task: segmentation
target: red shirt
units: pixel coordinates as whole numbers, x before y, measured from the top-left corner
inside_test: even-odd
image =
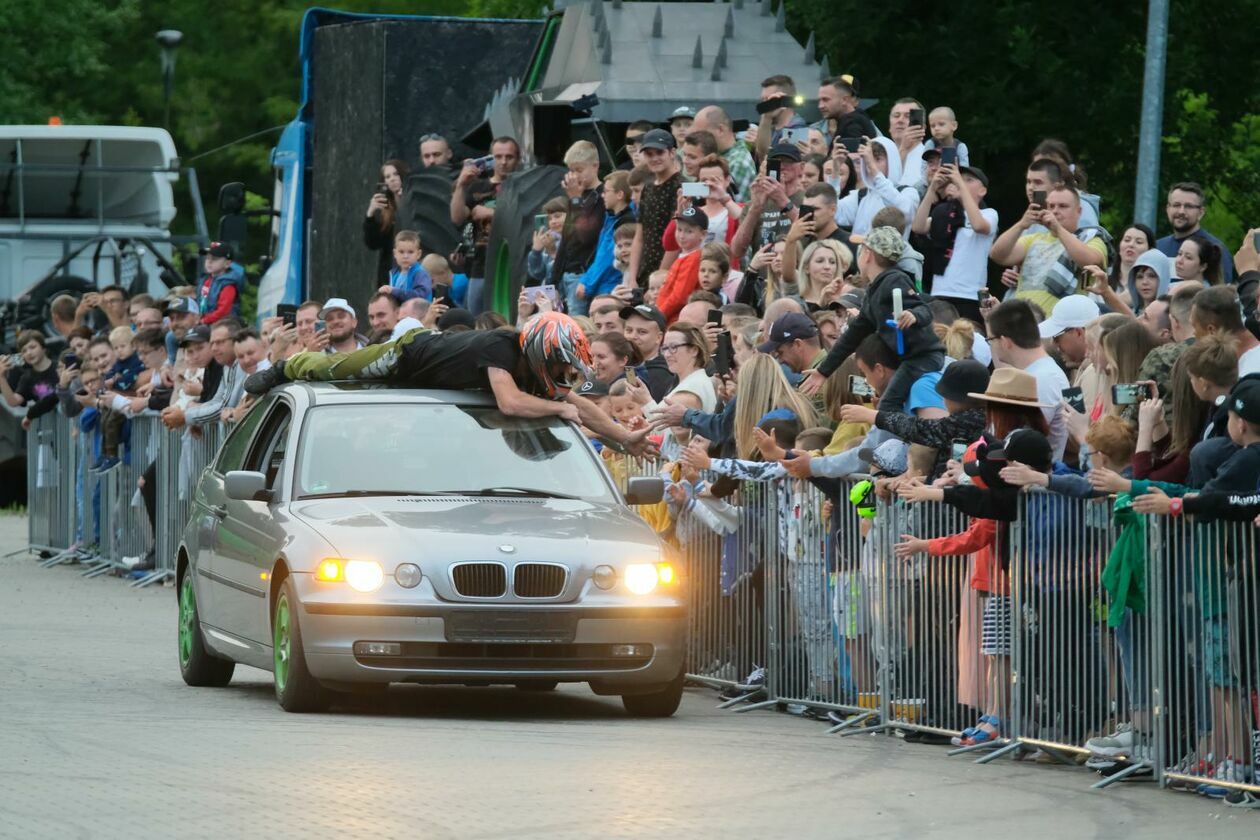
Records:
[[[686,305],[688,297],[699,288],[698,276],[701,250],[697,249],[691,253],[677,258],[671,266],[657,299],[657,307],[664,315],[668,324],[675,321],[682,308]]]
[[[967,530],[959,534],[928,540],[928,554],[933,556],[972,555],[972,568],[970,584],[973,589],[996,594],[1009,594],[1009,583],[995,552],[997,525],[995,520],[974,518]]]

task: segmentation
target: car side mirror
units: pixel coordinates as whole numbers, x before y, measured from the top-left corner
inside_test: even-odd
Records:
[[[629,478],[624,496],[627,504],[634,505],[647,505],[659,503],[663,499],[664,493],[664,480],[657,476],[637,476]]]
[[[234,500],[271,502],[273,495],[272,491],[267,488],[265,475],[260,472],[250,471],[230,471],[225,475],[224,488],[227,497]]]

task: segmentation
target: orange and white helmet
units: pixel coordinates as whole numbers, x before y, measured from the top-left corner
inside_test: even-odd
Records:
[[[577,383],[570,375],[571,368],[586,378],[590,376],[591,355],[587,337],[578,324],[569,316],[555,312],[545,312],[532,317],[521,330],[519,339],[522,352],[530,370],[543,386],[547,397],[553,399],[564,398]]]

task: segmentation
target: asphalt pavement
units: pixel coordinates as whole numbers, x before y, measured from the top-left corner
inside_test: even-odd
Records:
[[[1259,836],[1260,812],[1239,812],[1194,795],[1158,791],[1150,782],[1123,783],[1101,793],[1088,789],[1095,776],[1081,769],[1000,760],[985,766],[885,735],[825,736],[823,724],[772,712],[719,712],[710,690],[690,689],[677,716],[662,721],[626,718],[618,699],[594,697],[584,686],[530,695],[513,689],[397,687],[381,702],[364,702],[318,715],[286,715],[274,702],[269,674],[241,666],[226,689],[193,689],[182,684],[176,661],[176,601],[173,588],[129,589],[121,579],[82,579],[73,565],[42,571],[28,554],[0,559],[0,838],[278,838],[843,837],[1181,837],[1209,833],[1214,838]],[[0,515],[0,555],[25,546],[25,518]]]

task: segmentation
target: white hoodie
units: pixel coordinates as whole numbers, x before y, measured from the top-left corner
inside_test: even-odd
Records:
[[[883,145],[886,151],[889,171],[887,176],[877,172],[867,190],[855,189],[838,202],[835,222],[842,227],[851,229],[853,233],[864,234],[871,229],[871,220],[877,212],[887,206],[897,206],[906,216],[906,225],[902,235],[907,235],[920,199],[918,192],[914,187],[897,187],[901,174],[901,160],[896,146],[889,138],[879,137],[872,140]]]

